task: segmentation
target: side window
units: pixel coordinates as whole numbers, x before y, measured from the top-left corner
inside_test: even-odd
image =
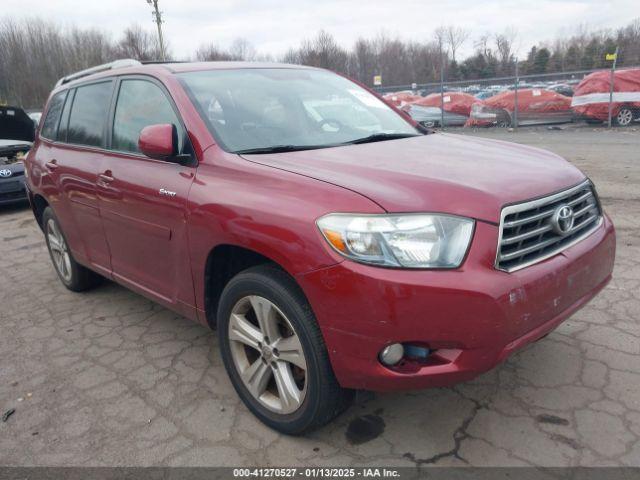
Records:
[[[105,82],[79,87],[77,87],[69,121],[67,141],[71,143],[92,146],[102,146],[104,138],[104,128],[112,92],[112,82]]]
[[[55,139],[59,121],[65,100],[68,91],[64,91],[58,93],[51,99],[46,117],[41,130],[41,135],[45,138],[53,140]]]
[[[145,80],[132,79],[122,81],[117,101],[114,118],[113,128],[112,149],[120,151],[133,152],[138,152],[138,140],[141,130],[147,126],[157,124],[174,124],[181,133],[181,124],[167,97],[161,89],[153,83]],[[183,135],[179,134],[179,151],[182,151]]]
[[[75,91],[71,90],[68,94],[60,120],[57,136],[57,140],[63,142],[67,142],[67,137],[69,118],[70,111],[73,101]]]

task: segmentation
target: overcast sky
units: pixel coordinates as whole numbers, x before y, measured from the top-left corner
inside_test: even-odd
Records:
[[[518,31],[519,56],[524,55],[529,47],[540,40],[552,40],[558,36],[572,34],[581,23],[593,28],[617,28],[640,16],[640,0],[439,0],[221,0],[159,0],[165,22],[164,31],[175,57],[189,57],[201,43],[212,42],[227,48],[236,37],[243,37],[250,41],[260,53],[280,54],[323,29],[334,35],[341,44],[349,47],[359,36],[372,37],[384,30],[389,35],[421,41],[430,39],[434,29],[441,25],[455,24],[471,30],[472,36],[462,51],[463,55],[473,49],[473,39],[483,34],[500,32],[511,26]],[[145,0],[45,0],[1,0],[0,16],[20,17],[35,15],[70,25],[99,28],[111,32],[116,39],[122,29],[135,22],[154,32],[150,10]]]

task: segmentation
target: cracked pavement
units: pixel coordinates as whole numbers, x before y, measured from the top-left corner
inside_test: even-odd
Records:
[[[522,129],[519,133],[491,130],[466,133],[542,146],[560,154],[585,171],[595,182],[605,208],[612,217],[618,231],[618,250],[613,281],[599,296],[547,337],[510,357],[507,362],[473,381],[453,387],[401,393],[362,396],[354,406],[328,426],[303,438],[286,437],[266,428],[251,415],[235,394],[219,358],[216,334],[110,282],[90,292],[78,295],[66,290],[55,276],[41,235],[27,207],[0,208],[0,414],[13,407],[17,411],[4,423],[0,422],[0,465],[91,466],[317,466],[414,465],[544,466],[640,465],[640,131],[629,129],[610,132],[588,128],[571,130]]]

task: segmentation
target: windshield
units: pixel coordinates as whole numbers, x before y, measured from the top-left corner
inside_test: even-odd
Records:
[[[262,69],[211,70],[178,74],[180,78],[215,138],[228,151],[238,153],[257,153],[277,150],[286,151],[309,148],[321,148],[343,144],[385,140],[417,135],[418,131],[377,97],[354,83],[334,73],[318,70],[273,68]]]

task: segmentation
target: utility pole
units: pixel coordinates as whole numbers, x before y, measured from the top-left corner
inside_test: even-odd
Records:
[[[445,130],[444,111],[444,54],[442,46],[442,39],[439,39],[440,61],[440,88],[441,106],[441,130]]]
[[[159,11],[158,4],[158,0],[146,0],[149,5],[153,7],[152,15],[157,26],[159,42],[161,59],[164,63],[165,59],[165,51],[163,38],[161,24],[163,23],[162,18],[162,12]]]
[[[614,55],[607,54],[606,59],[609,60],[613,60],[610,75],[610,88],[609,93],[608,116],[608,128],[611,129],[612,127],[612,112],[613,102],[614,82],[615,72],[617,60],[618,52],[618,48],[617,46]]]
[[[514,93],[515,99],[514,97],[515,102],[514,111],[513,123],[512,127],[517,130],[518,126],[518,100],[519,78],[519,72],[518,59],[516,56],[515,61],[515,88]]]

